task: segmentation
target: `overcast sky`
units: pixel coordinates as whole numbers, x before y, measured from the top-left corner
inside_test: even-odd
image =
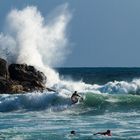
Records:
[[[4,27],[5,18],[8,13],[14,8],[22,9],[28,5],[37,6],[43,16],[47,16],[47,14],[61,4],[68,3],[70,12],[72,13],[72,18],[69,24],[67,32],[68,34],[68,38],[70,43],[69,47],[71,52],[67,57],[63,64],[59,66],[66,67],[140,67],[140,0],[0,0],[0,32],[2,32]]]

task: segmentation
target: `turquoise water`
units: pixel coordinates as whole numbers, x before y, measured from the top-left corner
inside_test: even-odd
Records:
[[[1,138],[6,139],[58,139],[62,140],[63,139],[113,139],[139,139],[140,137],[139,128],[140,130],[140,112],[136,112],[134,111],[130,113],[128,112],[123,113],[121,112],[112,113],[110,112],[99,113],[95,115],[92,113],[88,114],[84,113],[80,115],[78,113],[73,114],[69,112],[50,113],[43,111],[39,111],[41,112],[30,112],[22,113],[16,112],[4,114],[1,114],[0,121],[1,127]],[[111,138],[110,138],[106,136],[95,136],[92,134],[98,131],[109,129],[108,128],[112,130],[113,137],[112,135]],[[76,130],[77,134],[74,136],[70,135],[70,130]]]
[[[53,86],[58,92],[48,92],[46,91],[42,93],[37,92],[35,93],[29,93],[21,95],[5,95],[7,94],[0,95],[0,139],[32,140],[36,139],[37,140],[67,140],[72,139],[79,140],[100,139],[125,140],[129,139],[134,140],[140,140],[140,105],[139,107],[140,99],[139,93],[140,83],[139,75],[140,73],[140,69],[126,69],[122,68],[116,69],[99,68],[95,69],[90,68],[72,69],[68,68],[66,69],[58,69],[60,75],[63,79],[67,79],[68,84],[64,83],[60,83]],[[76,104],[71,104],[70,98],[72,91],[77,87],[79,94],[84,97],[84,101],[80,101]],[[101,131],[107,131],[105,130],[110,129],[112,133],[112,137],[97,135],[92,135],[95,133]],[[76,135],[71,135],[69,131],[74,130],[76,131]],[[82,80],[78,82],[71,82],[73,81],[77,81]],[[72,81],[68,81],[71,77]],[[73,90],[69,91],[71,87]]]

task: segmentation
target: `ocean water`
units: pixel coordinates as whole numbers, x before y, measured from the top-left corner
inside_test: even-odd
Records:
[[[48,92],[48,91],[23,94],[12,94],[14,95],[2,94],[0,96],[0,139],[9,140],[54,140],[93,140],[109,140],[107,139],[116,140],[140,140],[140,68],[58,68],[54,70],[59,73],[61,81],[57,83],[53,84],[51,88],[55,89],[57,92]],[[72,104],[70,98],[75,89],[85,99],[75,104]],[[93,135],[94,133],[102,131],[107,131],[105,130],[110,129],[112,133],[112,136]],[[69,131],[76,130],[76,135],[71,135]]]

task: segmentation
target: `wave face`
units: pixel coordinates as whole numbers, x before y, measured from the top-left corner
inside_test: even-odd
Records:
[[[70,103],[67,99],[61,96],[57,93],[49,93],[45,92],[43,93],[37,92],[35,93],[29,93],[25,94],[11,95],[5,94],[0,96],[0,111],[3,112],[7,111],[22,110],[40,110],[47,109],[51,110],[52,107],[52,110],[57,111],[61,110],[61,106],[65,107],[63,108],[67,107]]]
[[[119,81],[121,82],[108,82],[107,84],[103,85],[95,85],[86,84],[82,82],[76,82],[62,81],[58,84],[54,86],[56,90],[59,90],[56,92],[49,92],[45,91],[41,93],[41,92],[30,93],[22,94],[18,94],[12,95],[4,94],[0,95],[0,110],[1,112],[18,110],[24,110],[28,111],[33,110],[38,110],[59,111],[73,110],[77,109],[76,112],[79,111],[80,114],[80,112],[88,109],[94,111],[117,111],[135,109],[140,109],[139,104],[140,100],[139,91],[139,79],[129,82]],[[78,88],[79,93],[84,99],[83,101],[79,100],[79,102],[75,105],[75,109],[73,109],[73,105],[70,99],[72,93],[74,89]]]
[[[0,98],[0,112],[14,111],[21,110],[31,111],[44,110],[52,111],[56,112],[69,110],[73,109],[73,106],[75,106],[77,110],[80,114],[81,109],[83,109],[83,111],[90,108],[90,110],[97,111],[115,111],[135,109],[140,109],[139,104],[140,100],[140,96],[139,95],[135,95],[127,94],[129,95],[122,94],[118,95],[114,94],[115,95],[105,94],[100,94],[89,92],[82,93],[83,98],[84,96],[84,101],[80,101],[77,104],[73,105],[70,99],[70,95],[64,95],[60,93],[49,92],[45,92],[41,93],[37,92],[38,93],[32,93],[13,95],[1,95]]]

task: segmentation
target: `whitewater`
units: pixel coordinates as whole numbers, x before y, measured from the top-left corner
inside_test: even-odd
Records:
[[[22,9],[12,9],[6,18],[5,28],[3,32],[0,33],[0,56],[11,63],[24,63],[35,66],[38,69],[44,72],[47,77],[47,81],[46,86],[55,90],[57,92],[51,91],[35,92],[23,94],[0,94],[0,139],[28,139],[39,139],[56,140],[69,139],[108,139],[107,136],[93,135],[95,133],[99,131],[105,131],[109,128],[112,132],[112,136],[109,139],[140,139],[139,129],[140,131],[140,113],[139,109],[140,97],[140,68],[65,68],[53,69],[52,67],[57,66],[62,63],[70,52],[70,43],[67,36],[67,27],[72,17],[72,15],[67,4],[65,4],[58,7],[46,17],[42,16],[40,11],[34,6],[29,6]],[[76,104],[72,104],[70,98],[74,91],[77,91],[85,99]],[[71,135],[70,133],[71,129],[76,131],[76,135]]]

